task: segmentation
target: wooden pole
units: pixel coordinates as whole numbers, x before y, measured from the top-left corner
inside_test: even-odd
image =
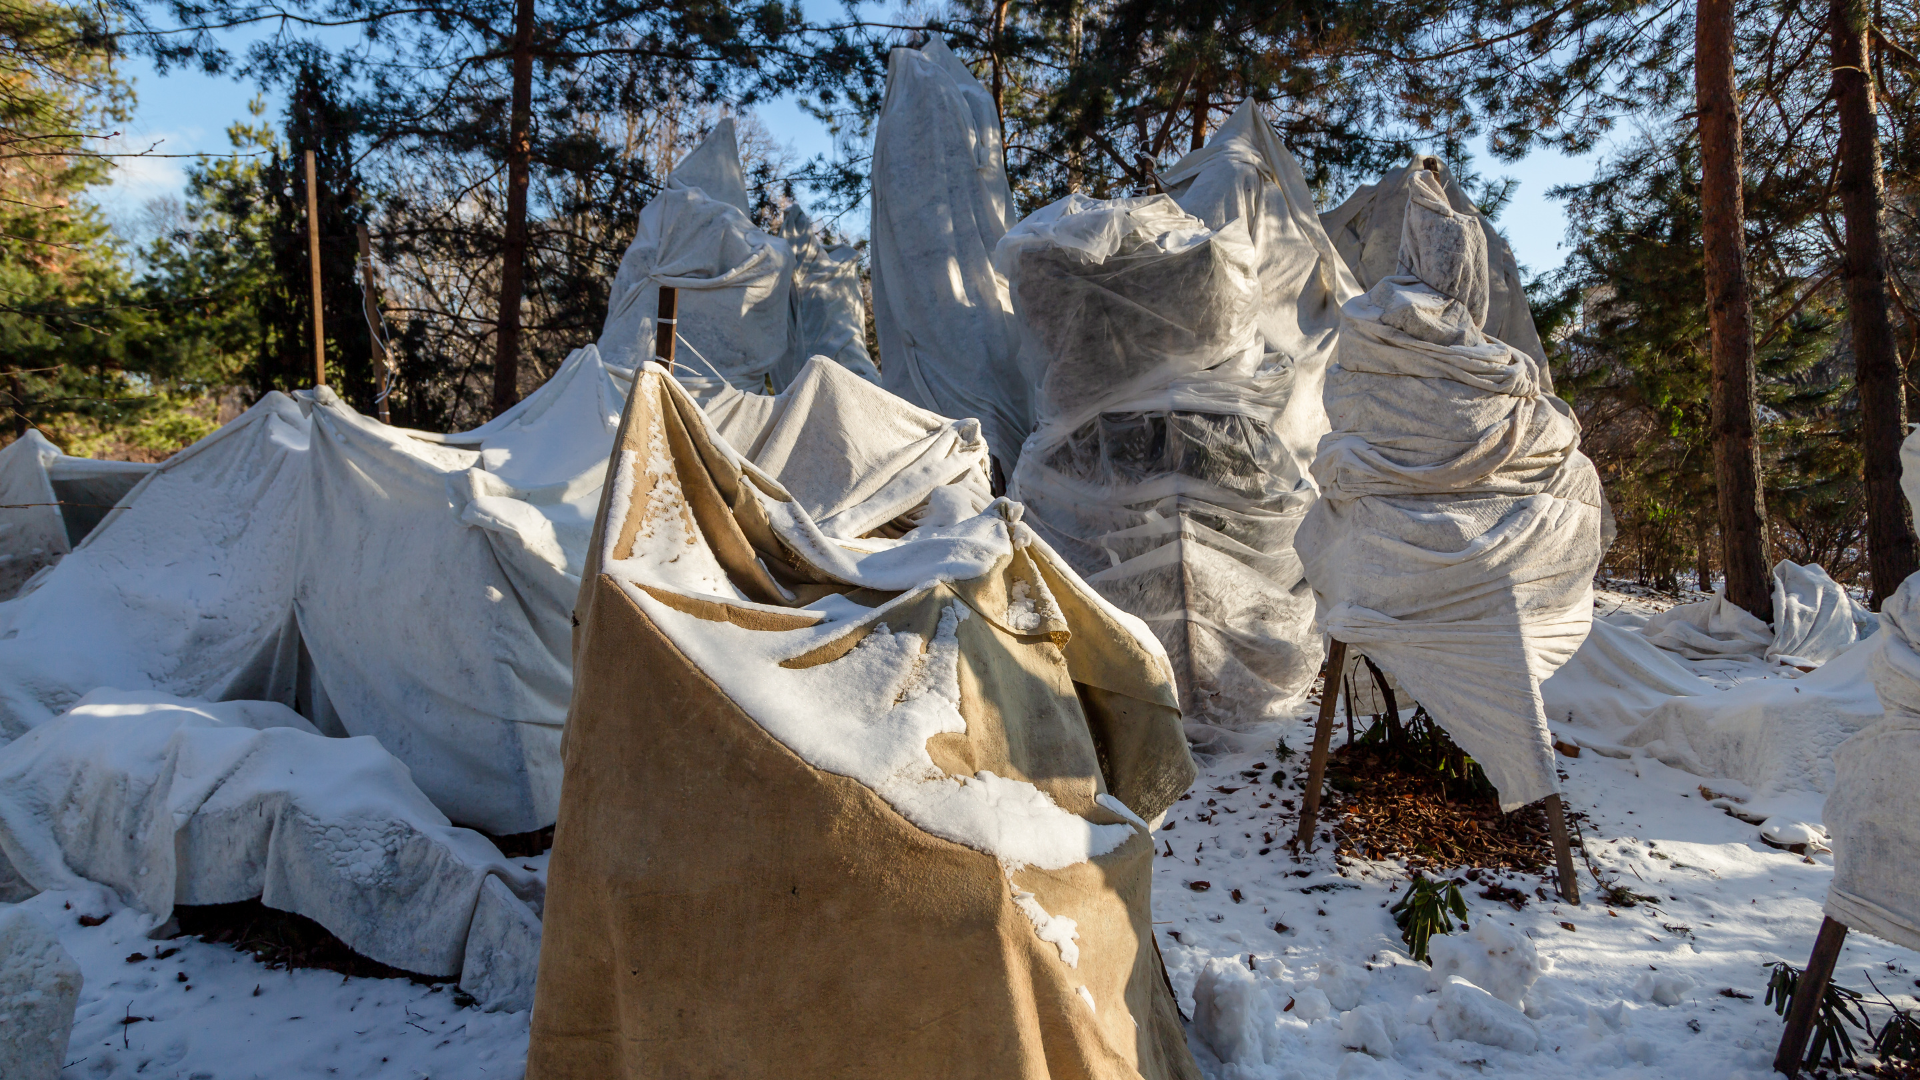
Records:
[[[1848,930],[1846,925],[1826,916],[1818,933],[1808,965],[1798,981],[1782,1040],[1774,1060],[1774,1070],[1792,1078],[1799,1074],[1819,1004],[1829,983]]]
[[[324,332],[322,305],[322,281],[318,224],[316,164],[314,151],[308,149],[304,154],[306,186],[308,247],[310,259],[315,387],[326,385]]]
[[[1331,737],[1345,663],[1346,644],[1332,639],[1329,649],[1321,704],[1310,754],[1309,773],[1299,828],[1294,841],[1295,852],[1310,851],[1318,816]]]
[[[655,345],[655,360],[665,366],[671,372],[674,366],[675,350],[675,341],[677,334],[677,293],[673,287],[661,286],[659,290],[656,324]]]
[[[1580,898],[1577,877],[1571,853],[1570,839],[1564,809],[1564,800],[1559,792],[1546,797],[1545,805],[1557,866],[1559,893],[1570,905],[1580,905]]]
[[[372,359],[379,373],[378,416],[383,423],[390,423],[390,409],[388,401],[391,375],[384,343],[380,331],[381,322],[377,294],[373,279],[369,229],[362,224],[358,229],[358,247],[360,256],[363,292],[363,311],[369,332]]]

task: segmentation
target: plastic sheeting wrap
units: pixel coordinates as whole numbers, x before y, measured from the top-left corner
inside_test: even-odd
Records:
[[[872,165],[872,288],[883,381],[886,388],[910,402],[944,416],[979,419],[992,453],[1009,472],[1033,423],[1026,388],[1015,361],[1016,337],[1006,281],[993,263],[993,250],[1010,225],[1011,198],[1005,173],[998,117],[990,95],[938,38],[919,49],[895,48],[890,57],[886,94],[876,128]]]
[[[1528,354],[1541,365],[1540,376],[1545,392],[1552,393],[1551,373],[1546,367],[1546,354],[1531,315],[1511,245],[1493,229],[1492,220],[1480,214],[1441,160],[1425,155],[1383,176],[1377,184],[1364,186],[1337,207],[1320,216],[1325,232],[1363,289],[1369,289],[1382,279],[1396,274],[1409,187],[1415,173],[1425,170],[1436,176],[1452,209],[1480,219],[1489,257],[1489,298],[1484,333]]]
[[[810,219],[797,204],[787,207],[780,232],[793,254],[793,278],[791,296],[788,351],[780,366],[772,373],[775,389],[785,389],[811,357],[822,356],[878,385],[882,378],[867,352],[865,334],[865,305],[861,289],[859,256],[855,249],[842,245],[827,248],[815,234]]]
[[[1191,738],[1210,746],[1229,730],[1273,718],[1298,703],[1321,661],[1310,605],[1290,543],[1314,491],[1299,477],[1289,448],[1276,431],[1292,369],[1269,370],[1257,326],[1262,302],[1258,255],[1241,218],[1212,230],[1165,195],[1100,202],[1076,195],[1038,211],[1009,233],[998,249],[1023,326],[1022,363],[1037,390],[1041,423],[1025,446],[1009,493],[1028,505],[1031,524],[1111,601],[1150,624],[1172,659]]]
[[[1297,539],[1307,576],[1323,603],[1323,626],[1332,637],[1355,646],[1392,674],[1484,769],[1507,810],[1557,791],[1553,754],[1539,687],[1583,643],[1592,618],[1592,578],[1601,554],[1601,499],[1596,470],[1578,450],[1578,425],[1565,405],[1547,393],[1540,363],[1482,331],[1489,298],[1486,239],[1478,218],[1451,208],[1438,176],[1416,172],[1404,221],[1398,272],[1346,304],[1337,362],[1328,373],[1326,399],[1332,427],[1312,468],[1323,495],[1310,511]]]
[[[12,599],[35,573],[57,562],[97,526],[156,465],[147,463],[96,460],[65,455],[38,430],[30,429],[0,451],[0,600]]]
[[[669,177],[666,187],[641,211],[636,236],[622,260],[611,289],[608,313],[598,345],[606,361],[629,369],[653,356],[659,286],[677,289],[679,357],[692,374],[688,384],[697,394],[715,389],[722,382],[757,393],[787,354],[793,258],[786,241],[757,229],[749,219],[732,119],[725,119]]]
[[[1869,672],[1885,715],[1843,743],[1834,755],[1835,783],[1824,808],[1824,822],[1834,841],[1834,875],[1826,900],[1826,913],[1849,927],[1906,947],[1920,949],[1920,782],[1920,630],[1920,575],[1910,576],[1882,606],[1879,643],[1861,647],[1870,651]],[[1920,434],[1910,435],[1902,446],[1902,486],[1911,507],[1920,504]]]
[[[212,705],[151,693],[100,691],[83,698],[72,711],[0,749],[0,879],[16,878],[33,891],[108,889],[160,926],[178,905],[224,904],[251,899],[314,919],[359,953],[405,970],[438,977],[494,976],[481,1000],[497,1007],[526,1008],[531,1004],[543,887],[478,833],[453,827],[412,783],[406,767],[371,738],[327,739],[282,704],[238,701]],[[498,979],[517,964],[517,978]]]

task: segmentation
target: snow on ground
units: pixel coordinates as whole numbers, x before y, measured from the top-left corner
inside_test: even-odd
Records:
[[[1475,960],[1462,970],[1494,995],[1457,983],[1444,987],[1408,955],[1388,912],[1407,881],[1400,866],[1356,860],[1337,867],[1327,843],[1297,863],[1287,853],[1306,755],[1265,752],[1215,757],[1160,829],[1154,928],[1204,1071],[1215,1080],[1399,1077],[1766,1078],[1782,1023],[1763,1002],[1769,962],[1806,963],[1832,863],[1823,853],[1813,861],[1761,844],[1758,828],[1707,804],[1699,778],[1643,756],[1560,758],[1570,805],[1587,813],[1587,852],[1605,880],[1655,900],[1609,910],[1583,867],[1581,907],[1558,902],[1550,879],[1500,876],[1532,898],[1522,912],[1478,895],[1493,875],[1465,889],[1476,938],[1500,945],[1502,932],[1524,938],[1540,959],[1531,985],[1523,945],[1508,961]],[[124,910],[89,928],[77,916],[101,913],[98,899],[50,892],[25,902],[55,926],[86,977],[64,1077],[235,1080],[258,1077],[521,1078],[529,1017],[461,1006],[451,985],[351,977],[320,970],[271,970],[236,949],[184,937],[161,943],[140,936],[138,914]],[[1836,973],[1839,983],[1870,991],[1868,976],[1906,1006],[1920,988],[1920,954],[1853,934]],[[1311,741],[1310,717],[1269,727],[1298,751]],[[1673,602],[1609,589],[1596,606],[1657,605]],[[546,859],[515,860],[543,873]],[[1521,1001],[1527,1018],[1496,999]],[[1456,954],[1474,956],[1463,933]]]
[[[1473,1041],[1440,1041],[1431,1018],[1446,996],[1433,996],[1428,968],[1409,959],[1388,911],[1406,882],[1398,866],[1356,860],[1338,874],[1327,843],[1296,865],[1283,848],[1296,818],[1278,800],[1298,801],[1299,791],[1245,777],[1257,763],[1278,764],[1274,755],[1244,754],[1214,759],[1162,828],[1155,908],[1158,938],[1184,1011],[1194,1015],[1195,993],[1209,962],[1224,958],[1250,966],[1275,1009],[1261,1052],[1221,1065],[1215,1052],[1249,1045],[1203,1028],[1190,1039],[1206,1070],[1221,1079],[1430,1076],[1758,1078],[1769,1076],[1782,1022],[1764,1003],[1768,963],[1783,959],[1802,967],[1818,927],[1832,860],[1823,854],[1813,863],[1760,843],[1758,829],[1706,804],[1697,777],[1644,758],[1561,757],[1569,804],[1591,815],[1585,827],[1589,855],[1606,880],[1658,900],[1609,910],[1583,867],[1581,906],[1557,902],[1550,879],[1502,879],[1533,897],[1522,912],[1478,896],[1482,883],[1464,889],[1473,925],[1484,919],[1528,938],[1547,968],[1523,999],[1540,1048],[1526,1054]],[[1853,934],[1837,970],[1836,981],[1868,991],[1867,973],[1905,1006],[1920,985],[1920,954]],[[1327,963],[1346,968],[1330,981],[1348,993],[1325,995],[1368,1016],[1295,1019],[1325,1007],[1314,989]],[[1310,720],[1280,726],[1296,749],[1310,742]],[[1370,1036],[1382,1059],[1347,1049]],[[1289,779],[1305,772],[1302,752],[1283,766]]]

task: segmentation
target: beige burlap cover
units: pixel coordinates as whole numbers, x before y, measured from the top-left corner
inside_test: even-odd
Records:
[[[1103,603],[1018,522],[1019,506],[1000,501],[979,517],[897,542],[836,542],[822,536],[779,488],[708,433],[700,409],[652,365],[639,374],[622,427],[576,612],[574,693],[563,750],[565,776],[551,865],[527,1075],[532,1080],[625,1078],[1198,1078],[1151,931],[1152,841],[1130,818],[1156,819],[1194,778],[1165,658],[1147,630]],[[927,644],[870,724],[954,700],[960,719],[925,741],[926,775],[872,785],[811,763],[773,732],[823,754],[791,720],[813,717],[807,670],[863,662],[915,637]],[[1049,869],[1006,856],[1037,843],[1011,834],[974,847],[936,834],[1015,820],[981,799],[1009,784],[1059,837],[1091,832],[1092,855]],[[974,825],[953,826],[929,791],[978,811]]]

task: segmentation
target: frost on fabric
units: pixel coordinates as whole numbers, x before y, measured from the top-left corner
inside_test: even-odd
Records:
[[[931,760],[926,742],[935,735],[967,730],[960,709],[958,625],[970,614],[961,603],[949,603],[942,612],[932,639],[911,631],[894,631],[881,621],[857,645],[836,660],[806,668],[782,667],[782,663],[851,630],[843,624],[781,632],[753,631],[676,612],[638,589],[628,593],[685,654],[770,734],[811,765],[864,783],[911,823],[931,834],[997,857],[1008,868],[1061,869],[1113,850],[1132,834],[1134,825],[1097,825],[1065,810],[1033,784],[983,771],[971,777],[948,775]]]
[[[1034,584],[1021,580],[1014,583],[1009,594],[1009,606],[1006,619],[1011,628],[1024,633],[1036,632],[1047,623],[1060,617],[1057,606],[1042,584],[1037,589]]]
[[[635,450],[618,450],[612,498],[608,512],[602,564],[605,571],[657,581],[702,594],[744,599],[700,535],[668,449],[665,431],[657,424],[649,434],[644,464]],[[629,515],[633,512],[632,495],[643,482],[650,490],[627,557],[616,557]]]

